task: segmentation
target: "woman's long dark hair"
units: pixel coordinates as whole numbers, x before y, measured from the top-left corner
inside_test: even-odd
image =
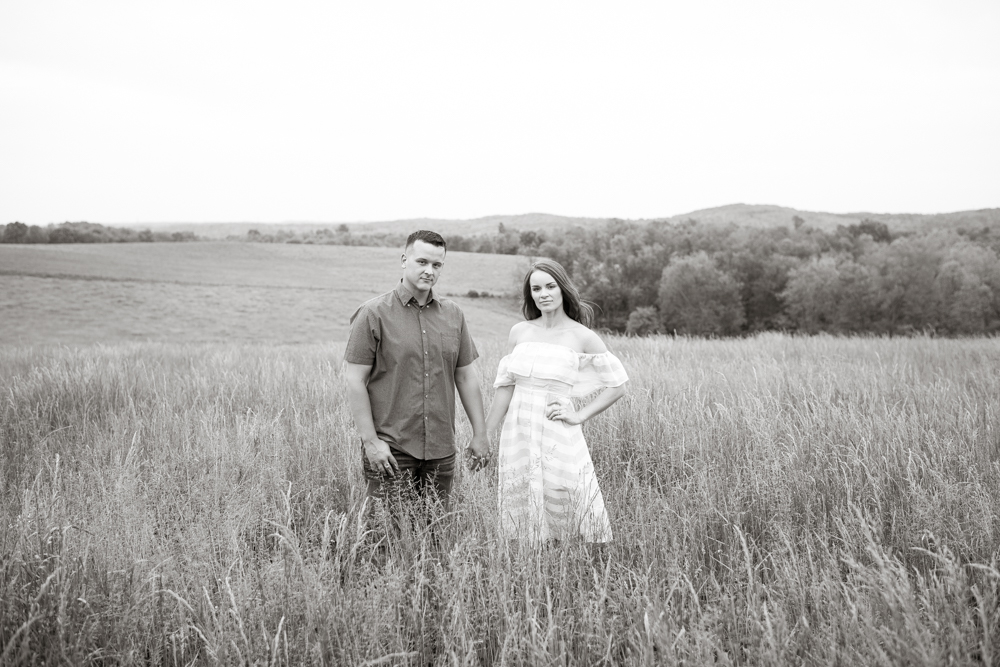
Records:
[[[570,318],[584,325],[589,327],[593,320],[593,308],[582,300],[577,289],[573,284],[564,268],[559,263],[552,260],[539,260],[532,264],[523,281],[523,290],[522,313],[527,321],[541,317],[541,312],[532,298],[530,280],[532,274],[537,271],[545,272],[553,277],[561,291],[564,311]]]

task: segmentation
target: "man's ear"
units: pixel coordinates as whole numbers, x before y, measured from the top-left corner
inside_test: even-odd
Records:
[[[401,265],[404,266],[405,266],[406,260],[406,256],[404,252],[401,256]]]

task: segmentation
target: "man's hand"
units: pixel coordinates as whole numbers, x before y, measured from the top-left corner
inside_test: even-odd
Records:
[[[490,455],[489,439],[484,435],[473,435],[465,451],[465,455],[469,468],[474,471],[482,469],[489,463]]]
[[[381,474],[391,477],[395,477],[399,470],[398,464],[392,455],[388,444],[380,440],[364,443],[364,450],[370,464],[373,469]]]

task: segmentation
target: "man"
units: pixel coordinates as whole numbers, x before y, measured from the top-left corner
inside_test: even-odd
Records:
[[[370,498],[385,497],[388,486],[399,492],[402,485],[411,485],[423,497],[436,497],[448,508],[455,467],[455,394],[456,388],[474,432],[469,446],[473,461],[485,461],[489,450],[478,374],[472,364],[478,355],[460,308],[454,302],[436,297],[432,290],[440,276],[446,257],[446,242],[438,233],[421,230],[409,235],[402,258],[402,279],[394,289],[363,304],[351,318],[351,331],[346,350],[348,396],[353,418],[362,442],[364,469]]]

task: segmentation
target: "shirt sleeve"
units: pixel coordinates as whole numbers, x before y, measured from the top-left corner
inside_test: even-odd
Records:
[[[345,351],[344,360],[349,363],[368,365],[374,364],[381,334],[378,318],[367,305],[362,305],[351,317],[351,330]]]
[[[628,380],[628,376],[620,360],[610,352],[606,352],[598,354],[581,354],[578,375],[572,389],[572,396],[581,397],[603,388],[623,386]]]
[[[460,337],[460,344],[457,367],[463,367],[471,363],[477,359],[479,355],[469,331],[463,314],[461,314]]]

